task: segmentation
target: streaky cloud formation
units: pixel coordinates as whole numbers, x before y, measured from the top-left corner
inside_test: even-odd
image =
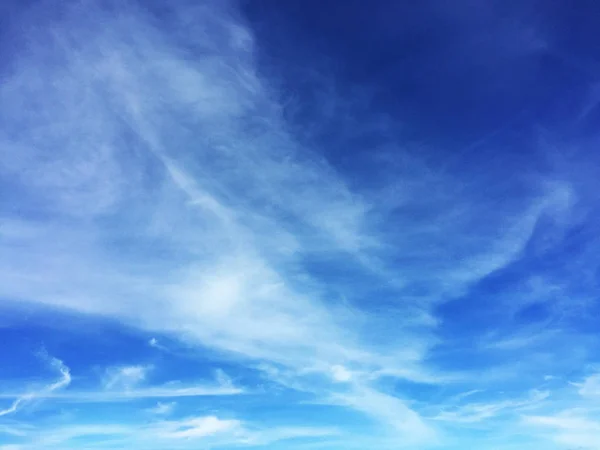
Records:
[[[176,402],[172,402],[166,403],[158,402],[155,407],[149,408],[147,411],[153,414],[162,415],[167,415],[171,414],[174,410],[176,406]]]
[[[544,10],[533,0],[516,6],[488,0],[477,6],[465,0],[450,7],[428,1],[413,6],[382,0],[369,7],[358,2],[190,1],[35,0],[25,5],[8,1],[0,43],[0,192],[0,340],[6,343],[0,377],[0,450],[98,448],[98,449],[287,448],[383,448],[597,449],[599,379],[597,373],[598,209],[597,100],[590,24],[577,22],[562,1]],[[59,378],[44,383],[31,360],[40,347],[48,349],[41,358]]]
[[[60,378],[54,382],[33,391],[28,392],[17,397],[7,409],[0,410],[0,416],[4,416],[15,413],[22,407],[38,398],[43,398],[53,394],[56,391],[67,386],[71,383],[71,376],[69,368],[65,366],[61,360],[47,355],[42,355],[43,359],[48,359],[48,363],[50,367],[60,374]]]
[[[125,366],[123,367],[113,367],[108,369],[104,383],[106,389],[111,389],[117,387],[121,387],[127,389],[133,387],[141,382],[146,378],[146,374],[151,368],[143,366]]]

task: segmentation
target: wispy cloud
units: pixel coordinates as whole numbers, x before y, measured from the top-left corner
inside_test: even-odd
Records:
[[[542,416],[525,416],[523,419],[524,423],[538,429],[547,436],[550,433],[549,437],[557,443],[584,450],[594,450],[600,446],[600,421],[589,417],[584,411],[572,410],[568,410],[556,415]]]
[[[123,366],[121,367],[108,368],[104,381],[104,387],[107,389],[112,389],[116,388],[128,390],[136,386],[145,380],[148,371],[152,368],[148,366]]]
[[[221,418],[214,415],[185,417],[175,420],[159,420],[131,425],[124,425],[107,422],[103,423],[84,423],[51,429],[38,429],[28,434],[28,443],[18,444],[21,449],[48,448],[80,448],[82,440],[92,439],[94,448],[108,448],[112,445],[129,446],[142,446],[149,449],[171,448],[188,449],[198,445],[209,445],[213,447],[240,445],[256,446],[267,445],[290,439],[308,439],[334,435],[338,433],[335,429],[292,427],[275,427],[264,429],[240,420]],[[99,437],[107,438],[106,444],[102,440],[94,442]]]
[[[529,397],[525,399],[512,399],[493,402],[466,403],[454,408],[440,412],[434,419],[440,421],[463,423],[477,423],[497,416],[503,414],[510,413],[514,414],[524,410],[533,409],[540,406],[544,400],[550,396],[550,392],[537,390],[530,393]]]
[[[588,398],[595,398],[600,397],[600,373],[595,373],[585,378],[582,382],[578,383],[573,383],[578,389],[579,394],[583,397]]]
[[[9,190],[19,193],[28,213],[16,214],[12,207],[0,207],[0,237],[5,257],[0,260],[0,296],[19,302],[107,318],[151,334],[147,345],[162,350],[162,334],[207,349],[255,369],[271,380],[314,397],[316,402],[368,416],[399,440],[417,445],[435,441],[437,422],[473,423],[533,404],[542,398],[468,404],[439,414],[435,425],[408,401],[381,387],[388,378],[429,385],[445,384],[461,378],[433,364],[430,353],[438,343],[436,306],[466,294],[475,285],[520,260],[543,219],[565,224],[578,196],[570,181],[549,182],[530,176],[508,187],[504,171],[484,170],[504,160],[455,171],[450,163],[432,164],[397,138],[394,120],[375,115],[366,121],[340,96],[329,96],[309,127],[331,119],[327,111],[344,110],[342,143],[370,141],[372,130],[386,142],[374,146],[372,162],[378,175],[363,189],[318,150],[319,144],[290,124],[284,96],[259,65],[257,41],[231,2],[166,5],[165,30],[158,27],[150,9],[129,3],[108,8],[94,1],[67,5],[55,19],[32,13],[26,49],[11,58],[11,72],[3,76],[0,142],[0,175]],[[118,366],[107,371],[102,391],[59,391],[70,383],[70,372],[58,359],[53,362],[62,379],[46,388],[18,397],[1,415],[9,415],[34,398],[95,402],[233,395],[245,392],[220,371],[215,385],[148,385],[148,366]],[[253,436],[239,420],[207,416],[161,422],[157,427],[165,438],[197,438],[230,432],[245,442],[268,442],[270,438]],[[128,426],[98,427],[65,430],[63,437],[98,434],[130,435]],[[329,433],[327,428],[275,428],[270,439]],[[512,334],[495,347],[523,347],[530,339]],[[155,414],[168,414],[168,403],[158,403]],[[373,298],[381,300],[376,312],[369,307]]]
[[[147,411],[153,414],[160,415],[167,415],[171,414],[174,410],[176,406],[176,402],[162,403],[164,402],[159,402],[153,407],[148,409]]]
[[[93,313],[111,315],[146,328],[184,334],[210,346],[302,367],[316,353],[323,359],[361,359],[360,346],[324,303],[318,281],[292,270],[303,256],[348,252],[376,267],[384,267],[386,230],[379,230],[381,214],[403,215],[404,209],[435,210],[447,225],[402,219],[405,231],[394,251],[410,260],[410,270],[404,270],[399,285],[420,286],[425,277],[444,281],[433,283],[424,301],[446,293],[456,293],[517,257],[530,235],[538,217],[555,203],[555,192],[545,193],[529,205],[507,205],[515,214],[497,213],[500,223],[515,219],[512,226],[487,227],[477,240],[462,232],[475,226],[484,203],[471,204],[472,192],[463,185],[453,193],[441,189],[454,181],[406,158],[415,171],[401,187],[405,193],[391,205],[352,192],[347,183],[326,160],[302,145],[288,131],[275,95],[256,67],[252,34],[222,7],[207,5],[175,14],[175,18],[198,13],[199,21],[192,30],[182,22],[178,33],[206,50],[206,57],[193,62],[180,56],[181,50],[145,21],[142,11],[128,11],[116,18],[99,8],[71,10],[58,34],[48,37],[62,43],[57,49],[68,63],[62,68],[44,68],[44,79],[36,79],[29,67],[38,67],[47,47],[34,45],[30,54],[19,61],[22,71],[3,86],[16,111],[12,124],[27,119],[40,136],[5,137],[5,148],[24,147],[25,153],[7,153],[6,170],[17,173],[34,197],[56,192],[48,206],[57,222],[51,238],[46,228],[27,223],[30,233],[23,242],[33,249],[26,262],[15,256],[11,268],[3,268],[6,295]],[[142,245],[154,239],[174,252],[182,250],[180,259],[118,262],[105,246],[112,236]],[[57,104],[52,117],[18,110],[25,79],[41,104]],[[442,246],[434,276],[421,268],[432,256],[412,242],[445,240],[449,232],[458,240]],[[122,223],[150,223],[113,234],[94,225],[96,214],[107,214]],[[76,38],[82,26],[67,30],[66,23],[74,20],[87,22],[88,45],[83,49]],[[440,186],[422,206],[410,200],[432,183]],[[118,136],[124,120],[137,145],[124,147]],[[64,149],[49,162],[39,158],[46,145]],[[68,266],[76,271],[77,284],[63,282],[67,274],[55,268]],[[61,222],[62,215],[83,214],[92,222]],[[154,192],[144,189],[149,181],[145,166],[157,174]],[[34,274],[40,283],[26,283],[25,273]],[[192,32],[208,28],[201,43]],[[80,202],[97,207],[95,211],[76,207]],[[239,47],[239,30],[244,30],[244,45]],[[81,142],[85,145],[62,145],[65,140]],[[46,89],[45,79],[54,80],[51,89]],[[111,112],[116,108],[120,113],[118,121]]]
[[[159,385],[153,384],[140,385],[145,379],[150,367],[138,365],[110,367],[103,378],[101,388],[81,390],[76,389],[62,390],[59,389],[70,384],[71,378],[69,369],[59,360],[52,358],[51,362],[52,366],[60,370],[62,377],[59,381],[34,392],[23,394],[0,392],[0,398],[16,398],[10,408],[4,411],[2,415],[8,414],[17,410],[22,403],[36,399],[53,399],[67,402],[88,403],[115,402],[124,402],[133,400],[148,399],[189,398],[193,397],[238,395],[244,393],[244,389],[235,385],[222,371],[217,371],[214,381],[195,384],[183,383],[179,381],[173,381]],[[171,404],[158,403],[164,408]]]
[[[375,390],[367,387],[357,386],[350,393],[336,394],[331,397],[331,402],[350,407],[367,414],[387,425],[392,431],[399,433],[403,437],[404,443],[434,443],[437,439],[437,434],[434,428],[423,420],[418,413],[413,410],[404,402],[398,398]]]
[[[48,385],[18,396],[9,407],[0,411],[0,416],[3,416],[15,413],[22,407],[33,400],[47,397],[53,395],[57,391],[68,386],[71,382],[71,377],[69,368],[60,360],[43,353],[42,358],[46,360],[50,367],[55,371],[59,373],[60,377],[58,380]]]
[[[208,385],[204,386],[200,385],[188,386],[177,383],[166,384],[168,385],[150,387],[135,389],[104,391],[78,391],[74,390],[62,392],[46,391],[36,392],[32,398],[28,393],[18,398],[23,400],[15,400],[17,406],[26,401],[36,398],[56,399],[68,401],[88,403],[101,402],[115,402],[139,399],[191,397],[216,396],[224,396],[240,394],[244,392],[242,388],[231,386]],[[11,398],[15,396],[14,394],[1,394],[0,398]],[[11,413],[15,411],[11,406]]]
[[[237,420],[223,420],[213,416],[207,416],[205,417],[193,418],[175,422],[164,422],[160,427],[159,437],[163,437],[169,439],[181,439],[200,438],[220,433],[233,431],[232,430],[241,428],[241,422]]]
[[[150,340],[149,338],[148,345],[151,347],[155,348],[159,350],[168,351],[168,348],[163,345],[159,342],[157,338],[153,337]]]

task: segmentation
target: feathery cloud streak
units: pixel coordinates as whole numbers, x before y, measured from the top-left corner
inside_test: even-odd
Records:
[[[0,260],[0,296],[15,302],[72,311],[112,320],[150,334],[149,346],[160,350],[163,334],[194,346],[202,346],[247,367],[270,368],[261,372],[283,387],[371,417],[403,443],[434,443],[439,422],[481,421],[520,404],[512,402],[466,406],[430,421],[417,404],[381,387],[390,381],[432,385],[460,381],[462,373],[441,373],[430,356],[439,344],[437,308],[446,301],[466,295],[473,286],[509,267],[534,246],[542,254],[562,233],[582,194],[574,181],[565,175],[550,179],[525,171],[514,184],[505,183],[506,170],[493,171],[494,161],[455,170],[450,160],[432,162],[394,136],[372,149],[376,182],[361,187],[307,136],[300,135],[286,105],[286,94],[263,68],[257,40],[234,3],[213,1],[177,3],[160,12],[133,2],[106,5],[93,2],[60,5],[44,1],[19,18],[32,33],[18,43],[24,50],[13,55],[1,88],[0,177],[22,204],[1,206],[0,239],[6,257]],[[240,390],[223,382],[217,387],[142,387],[146,371],[142,366],[123,366],[106,375],[106,392],[46,392],[45,397],[98,401],[236,394]],[[348,105],[343,142],[359,142],[374,129],[387,137],[396,135],[394,119],[377,116],[359,117],[360,106],[332,96],[312,120],[327,122],[327,113]],[[202,432],[204,422],[170,430],[171,435]],[[535,238],[541,223],[556,231],[540,244]],[[235,431],[235,419],[217,419],[216,425]],[[51,6],[58,7],[56,15],[44,13]]]
[[[43,359],[48,359],[48,363],[51,368],[58,372],[60,376],[58,380],[48,385],[36,390],[31,391],[17,397],[8,408],[0,410],[0,416],[3,416],[15,413],[24,405],[36,399],[43,398],[53,395],[54,392],[68,386],[71,382],[71,376],[69,368],[64,365],[62,361],[53,357],[46,355],[42,355]]]

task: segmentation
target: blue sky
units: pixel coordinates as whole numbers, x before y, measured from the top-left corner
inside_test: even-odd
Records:
[[[138,449],[142,450],[233,449],[509,449],[600,450],[600,283],[600,132],[600,8],[595,2],[458,0],[454,2],[215,0],[183,1],[33,0],[2,2],[0,22],[0,450]]]

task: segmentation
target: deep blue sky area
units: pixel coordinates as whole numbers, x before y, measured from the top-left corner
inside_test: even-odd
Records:
[[[10,0],[0,4],[0,450],[189,450],[193,449],[454,450],[600,450],[600,62],[600,3],[590,0],[503,1],[221,0]]]
[[[491,133],[507,133],[535,123],[563,127],[569,124],[588,97],[590,86],[597,82],[597,60],[600,56],[596,43],[599,8],[595,2],[582,2],[574,5],[559,1],[541,2],[479,2],[459,1],[450,5],[428,1],[417,3],[379,1],[369,5],[362,1],[286,2],[261,0],[245,2],[245,11],[262,45],[260,51],[266,70],[279,70],[286,86],[293,94],[311,96],[318,87],[304,87],[307,72],[329,70],[335,74],[339,88],[351,96],[353,85],[368,85],[372,91],[368,102],[381,113],[390,114],[413,133],[415,139],[458,146],[470,144]]]

